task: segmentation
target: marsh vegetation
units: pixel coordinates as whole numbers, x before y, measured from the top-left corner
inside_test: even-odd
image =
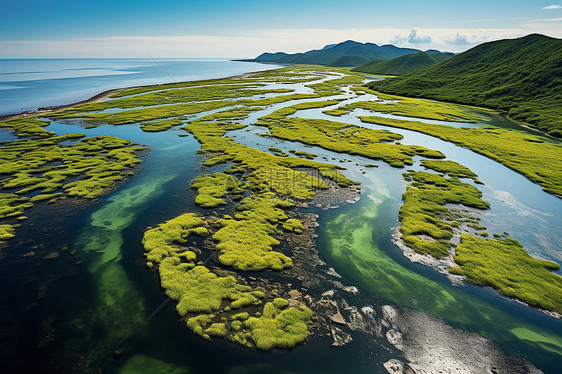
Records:
[[[316,330],[314,304],[306,304],[307,290],[298,277],[301,249],[286,244],[309,238],[314,228],[303,216],[303,208],[314,209],[315,197],[327,193],[356,195],[350,187],[360,184],[357,177],[366,174],[379,184],[377,168],[397,170],[402,176],[404,191],[398,215],[401,243],[427,258],[450,259],[455,265],[448,270],[474,284],[493,287],[506,296],[549,311],[562,312],[562,285],[557,263],[532,258],[520,242],[493,228],[482,225],[474,212],[487,212],[493,207],[483,194],[484,180],[467,166],[449,159],[439,149],[407,143],[397,129],[417,131],[471,149],[516,170],[551,193],[562,195],[561,145],[515,131],[488,127],[464,128],[426,123],[422,119],[473,124],[483,121],[482,111],[467,106],[382,94],[364,87],[365,78],[346,69],[298,66],[234,78],[135,88],[118,92],[108,100],[78,106],[48,114],[45,118],[23,118],[0,122],[0,126],[11,129],[20,139],[1,143],[0,242],[13,238],[26,210],[39,203],[70,197],[93,199],[103,195],[135,171],[146,148],[114,136],[56,135],[48,129],[52,121],[93,126],[126,125],[151,133],[167,132],[188,137],[200,147],[193,161],[199,169],[181,183],[195,205],[176,208],[173,215],[164,210],[161,219],[143,227],[144,265],[159,278],[161,289],[174,304],[176,313],[187,328],[205,339],[223,338],[241,345],[265,350],[291,348],[306,341]],[[345,121],[356,109],[419,118],[420,122],[363,115],[362,122],[382,126],[369,128]],[[335,154],[346,155],[358,165],[352,172],[343,161],[335,162]],[[313,110],[327,114],[321,118],[301,118],[298,112]],[[382,193],[372,201],[382,201],[388,197]],[[300,298],[290,296],[288,290],[298,291]],[[366,228],[367,239],[377,227]],[[370,94],[378,96],[375,101],[368,99]]]

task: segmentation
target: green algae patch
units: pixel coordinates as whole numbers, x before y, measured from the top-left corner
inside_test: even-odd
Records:
[[[293,94],[289,95],[285,95],[272,97],[264,99],[252,100],[241,101],[241,104],[248,106],[268,106],[294,100],[311,99],[316,98],[321,96],[315,94]]]
[[[53,136],[55,134],[52,132],[44,129],[51,123],[45,120],[41,120],[34,118],[19,118],[17,119],[8,120],[4,121],[0,121],[0,128],[6,128],[11,129],[15,132],[18,137],[44,138]]]
[[[92,199],[103,195],[129,172],[136,165],[141,162],[137,154],[146,148],[137,146],[129,141],[110,136],[102,136],[86,138],[81,134],[69,134],[60,136],[51,136],[47,138],[28,139],[0,143],[0,219],[13,218],[23,215],[25,209],[31,208],[35,204],[44,201],[52,202],[59,198],[71,196]],[[67,141],[72,144],[64,145]]]
[[[277,299],[266,304],[261,317],[251,317],[243,323],[248,328],[251,338],[258,349],[267,350],[275,348],[291,348],[300,343],[304,342],[308,336],[307,322],[312,318],[312,313],[307,307],[295,307],[287,308],[288,304],[287,300],[281,299]]]
[[[449,241],[453,235],[453,224],[450,223],[451,211],[444,206],[448,204],[461,204],[465,206],[481,209],[489,209],[489,204],[481,199],[482,195],[481,191],[469,184],[461,182],[456,178],[445,178],[438,175],[425,172],[413,172],[404,174],[406,180],[411,181],[402,197],[404,202],[399,212],[399,219],[401,223],[400,229],[404,243],[419,253],[432,255],[437,258],[447,256],[452,245]],[[449,221],[444,221],[447,217]]]
[[[317,157],[318,155],[316,154],[303,151],[289,150],[291,151],[288,151],[296,156],[303,157],[307,159],[313,159]]]
[[[502,240],[494,239],[484,239],[464,234],[461,237],[461,243],[456,247],[454,260],[459,265],[450,269],[451,273],[464,276],[469,282],[479,285],[491,286],[507,297],[516,298],[534,307],[562,314],[562,277],[551,272],[560,268],[557,263],[536,259],[530,256],[516,240],[508,238]]]
[[[207,86],[211,85],[219,87],[221,86],[230,85],[234,83],[243,84],[251,84],[256,86],[261,84],[251,79],[244,79],[236,78],[238,79],[220,78],[221,79],[200,80],[172,83],[160,84],[127,89],[114,93],[109,97],[114,99],[128,96],[137,95],[158,91],[182,88],[190,88],[202,86]]]
[[[544,349],[553,352],[557,353],[558,355],[562,355],[562,338],[555,336],[549,336],[546,334],[541,334],[537,332],[524,327],[516,327],[509,330],[520,339],[528,341],[537,344]]]
[[[183,116],[223,108],[234,103],[230,101],[214,101],[212,102],[205,102],[193,104],[189,103],[176,104],[151,107],[144,107],[116,112],[107,112],[93,113],[89,112],[67,113],[62,112],[58,114],[51,114],[49,118],[59,118],[63,119],[72,118],[81,118],[85,122],[89,124],[105,124],[120,125],[151,121]]]
[[[187,272],[180,267],[163,262],[160,266],[160,276],[162,280],[162,287],[166,289],[166,294],[174,300],[178,301],[176,308],[177,311],[182,317],[188,313],[208,313],[219,310],[223,301],[231,300],[234,305],[230,307],[240,308],[249,305],[257,305],[261,304],[261,295],[256,292],[252,292],[251,288],[247,286],[239,285],[233,277],[221,277],[213,273],[204,266],[197,266]]]
[[[192,262],[195,258],[195,252],[187,251],[176,244],[185,243],[188,235],[198,228],[203,227],[204,221],[199,217],[192,213],[186,213],[158,226],[158,227],[147,231],[144,235],[142,243],[146,251],[146,257],[148,261],[159,263],[167,257],[184,257],[187,261]]]
[[[283,152],[279,149],[275,147],[270,147],[267,149],[275,155],[275,156],[280,157],[286,157],[290,156],[288,154]]]
[[[326,100],[322,101],[314,101],[301,103],[293,105],[288,107],[282,108],[274,112],[273,115],[278,116],[287,116],[295,114],[297,111],[309,109],[320,108],[328,106],[336,105],[341,101],[337,100]]]
[[[242,184],[236,177],[223,173],[215,173],[200,176],[193,180],[191,187],[198,190],[198,194],[195,199],[196,204],[203,207],[209,208],[228,204],[224,198],[229,192],[245,192],[239,188]]]
[[[149,122],[143,122],[140,126],[143,131],[148,132],[157,132],[164,131],[176,126],[183,124],[182,118],[174,118],[176,119],[171,119]]]
[[[267,126],[272,136],[283,139],[321,147],[329,150],[352,155],[359,155],[383,161],[394,167],[402,167],[413,164],[412,157],[417,155],[430,158],[444,158],[443,153],[419,146],[394,144],[392,142],[402,139],[401,135],[384,130],[374,130],[339,122],[315,119],[289,118],[281,116],[277,111],[268,116],[261,117],[256,125]]]
[[[359,75],[345,75],[345,76],[334,79],[323,81],[325,82],[316,83],[305,86],[312,89],[313,89],[315,93],[319,95],[324,96],[338,95],[342,93],[342,87],[347,86],[361,84],[366,79]]]
[[[272,193],[252,196],[242,200],[238,208],[240,212],[232,219],[224,219],[217,221],[222,227],[212,236],[217,242],[216,248],[220,251],[219,260],[223,265],[246,271],[255,271],[268,269],[279,270],[293,266],[291,258],[272,249],[280,243],[274,236],[277,232],[276,225],[281,220],[286,220],[287,216],[280,207],[293,206],[290,202],[275,198]]]
[[[179,89],[170,89],[147,93],[140,94],[132,96],[79,105],[58,112],[51,115],[55,118],[66,118],[79,117],[86,113],[88,113],[110,109],[126,109],[156,106],[183,103],[193,103],[196,105],[203,101],[225,101],[236,98],[274,93],[286,93],[294,91],[290,89],[277,89],[261,90],[256,88],[256,85],[238,84],[230,84],[222,86],[203,86]]]
[[[147,262],[153,268],[157,266],[162,286],[169,298],[178,302],[176,309],[178,313],[185,321],[188,328],[205,339],[213,337],[222,337],[243,345],[254,344],[262,349],[271,349],[277,347],[291,347],[305,340],[308,335],[307,323],[313,315],[307,308],[287,308],[288,300],[277,299],[265,305],[259,321],[255,322],[247,311],[233,313],[230,311],[244,308],[261,306],[266,296],[264,292],[239,283],[233,276],[219,276],[204,266],[195,265],[197,255],[183,246],[190,234],[201,234],[196,230],[203,228],[206,234],[205,221],[194,213],[186,213],[145,232],[143,240]],[[237,226],[233,231],[224,232],[225,235],[240,239],[246,237]]]
[[[303,233],[304,227],[301,221],[297,219],[289,219],[284,222],[282,226],[285,230],[299,234]]]
[[[151,263],[153,268],[157,264],[162,286],[169,297],[178,302],[176,309],[181,316],[191,313],[208,313],[219,310],[223,301],[232,301],[232,307],[238,308],[248,305],[260,305],[263,294],[256,291],[252,291],[250,287],[239,285],[233,276],[221,277],[213,273],[204,266],[195,266],[196,254],[182,245],[190,234],[207,235],[209,231],[203,226],[205,222],[200,217],[193,213],[186,213],[145,232],[142,243],[145,249],[147,262]]]
[[[370,93],[375,94],[380,100],[389,100],[385,102],[377,101],[362,101],[346,105],[336,109],[339,113],[330,112],[326,114],[335,115],[342,115],[350,112],[358,108],[376,112],[393,114],[403,116],[445,121],[458,122],[480,122],[482,118],[473,112],[470,107],[457,104],[448,103],[424,99],[412,98],[385,94],[371,90]]]
[[[359,117],[364,122],[372,123],[416,131],[442,139],[467,148],[494,160],[522,174],[532,181],[542,186],[545,191],[562,197],[562,145],[543,142],[529,142],[528,138],[535,138],[515,131],[488,127],[472,128],[456,128],[451,126],[430,124],[414,121],[406,121],[376,117]]]
[[[16,225],[8,224],[0,224],[0,247],[9,239],[13,238],[15,235]]]
[[[452,177],[463,178],[471,178],[477,183],[481,184],[481,182],[477,179],[478,175],[465,166],[450,160],[422,160],[421,165],[426,168],[433,170],[439,173],[446,174]]]

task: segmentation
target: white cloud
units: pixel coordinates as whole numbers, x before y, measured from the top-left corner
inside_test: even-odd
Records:
[[[562,21],[562,18],[553,18],[549,19],[538,19],[532,21],[545,22],[555,22]]]
[[[477,43],[475,42],[469,42],[467,36],[457,33],[454,38],[446,40],[447,43],[457,45],[473,45]],[[473,35],[473,40],[477,38]]]
[[[397,35],[407,39],[395,43],[403,47],[420,47],[414,41],[424,41],[423,49],[432,48],[455,52],[463,51],[478,43],[498,39],[519,37],[534,32],[541,33],[556,37],[562,37],[562,30],[556,23],[537,22],[529,27],[506,29],[431,28],[416,28],[414,34],[411,28],[403,29],[393,28],[349,29],[296,29],[256,30],[251,34],[203,36],[197,35],[167,36],[119,36],[96,38],[81,38],[65,40],[24,40],[0,41],[0,58],[52,58],[75,57],[91,58],[102,57],[132,57],[145,58],[150,56],[165,58],[227,57],[233,58],[244,57],[254,57],[265,51],[271,52],[282,51],[290,53],[301,52],[350,39],[362,42],[373,42],[379,44],[387,44],[395,39]]]
[[[432,40],[430,36],[424,36],[418,35],[418,31],[415,29],[411,29],[410,33],[408,35],[404,36],[396,35],[394,39],[390,42],[397,44],[403,43],[416,44],[427,44],[432,42]]]
[[[543,7],[543,9],[549,10],[554,9],[562,9],[562,5],[551,5]]]

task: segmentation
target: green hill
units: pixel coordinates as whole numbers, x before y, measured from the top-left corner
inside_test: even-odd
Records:
[[[369,58],[360,56],[343,56],[328,64],[325,66],[336,67],[354,67],[365,63],[370,60]]]
[[[382,60],[373,60],[358,66],[351,71],[355,71],[372,74],[395,75],[403,75],[441,62],[453,56],[453,54],[446,53],[428,54],[422,51],[417,53],[409,54],[392,59]]]
[[[440,63],[399,77],[371,83],[370,88],[384,92],[408,96],[429,98],[439,100],[486,107],[508,111],[512,118],[526,122],[553,136],[562,137],[562,40],[536,34],[532,34],[521,38],[491,42],[480,45]]]

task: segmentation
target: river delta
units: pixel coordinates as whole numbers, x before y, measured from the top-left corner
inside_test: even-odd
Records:
[[[18,357],[11,362],[30,370],[45,365],[50,372],[185,373],[260,373],[264,372],[337,373],[343,370],[356,373],[430,371],[438,367],[452,371],[493,372],[556,372],[562,353],[562,285],[559,244],[562,240],[562,148],[560,142],[487,109],[382,94],[364,87],[372,79],[346,69],[298,66],[225,78],[116,90],[108,99],[2,121],[0,236],[0,270],[4,275],[3,344],[2,357]],[[25,360],[30,351],[39,359],[36,363]]]

